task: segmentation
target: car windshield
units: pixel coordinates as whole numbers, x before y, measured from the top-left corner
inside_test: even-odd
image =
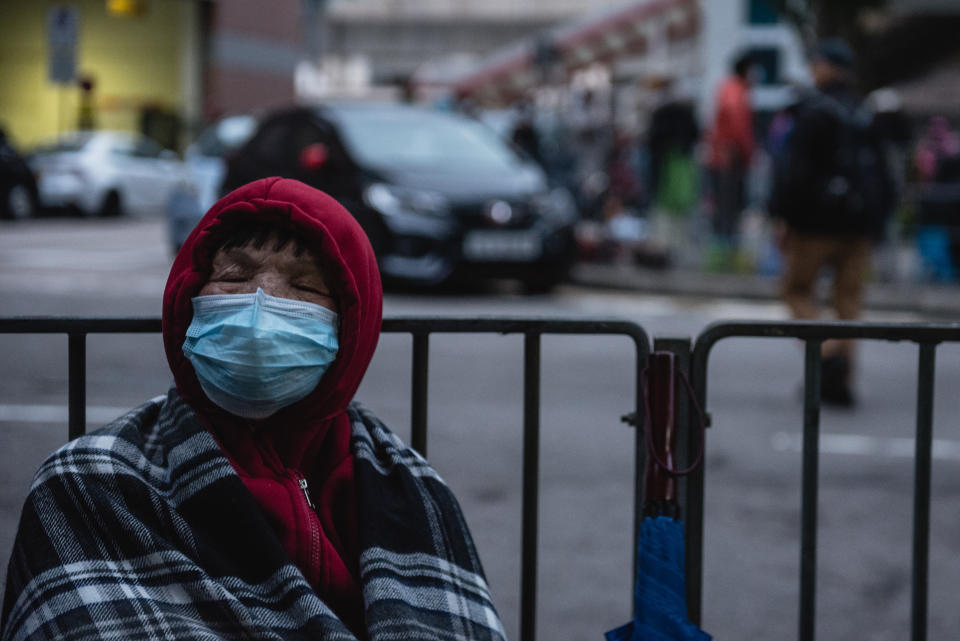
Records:
[[[226,118],[207,128],[197,140],[197,145],[201,154],[207,156],[221,157],[244,144],[251,137],[255,130],[257,122],[256,118],[251,115],[240,115]]]
[[[411,110],[337,109],[336,119],[342,126],[345,143],[363,163],[379,167],[395,167],[439,170],[448,169],[493,172],[513,171],[524,161],[493,132],[482,124],[452,115]]]

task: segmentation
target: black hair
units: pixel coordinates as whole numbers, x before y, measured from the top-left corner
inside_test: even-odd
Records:
[[[293,242],[294,255],[298,257],[310,249],[296,229],[286,224],[261,221],[249,221],[232,225],[227,233],[219,239],[218,243],[214,245],[212,254],[242,247],[251,246],[257,249],[262,249],[269,240],[273,240],[272,249],[277,252]]]
[[[733,72],[738,76],[742,78],[746,77],[750,69],[754,63],[754,57],[748,52],[744,52],[735,57],[733,64]]]

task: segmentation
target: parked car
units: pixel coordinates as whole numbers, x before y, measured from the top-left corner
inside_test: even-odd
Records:
[[[184,160],[196,188],[201,205],[205,211],[219,198],[226,169],[225,158],[234,152],[250,139],[256,130],[257,118],[250,114],[240,114],[222,118],[204,129],[194,142],[187,147],[184,156]]]
[[[354,214],[369,236],[385,278],[428,285],[437,284],[455,276],[517,278],[534,290],[548,290],[566,277],[575,255],[573,226],[578,215],[571,197],[564,189],[551,188],[542,169],[518,153],[485,125],[455,114],[396,104],[343,103],[282,110],[262,119],[254,136],[229,159],[224,188],[228,190],[258,178],[277,175],[295,178],[328,192]]]
[[[162,214],[174,188],[188,179],[184,166],[175,152],[163,148],[156,142],[142,135],[117,131],[80,131],[66,134],[53,144],[37,149],[28,162],[37,177],[38,194],[41,205],[51,207],[73,207],[84,216],[113,216],[128,214],[142,216]]]
[[[192,144],[188,146],[184,155],[184,162],[191,181],[177,188],[171,196],[167,206],[167,215],[169,239],[174,253],[179,250],[189,234],[203,215],[221,194],[223,181],[226,171],[225,157],[232,153],[249,139],[256,129],[257,118],[249,113],[224,117],[206,127]]]
[[[9,142],[4,132],[0,129],[0,216],[13,219],[25,219],[34,216],[36,212],[36,183],[32,172],[24,159],[13,147]]]

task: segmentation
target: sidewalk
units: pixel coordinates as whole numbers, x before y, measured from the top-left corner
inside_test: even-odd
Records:
[[[721,274],[696,270],[668,269],[657,270],[624,264],[578,263],[572,271],[571,281],[583,286],[669,295],[774,300],[779,298],[777,277],[752,274]],[[929,316],[939,317],[943,320],[960,320],[960,285],[941,285],[914,283],[873,283],[868,284],[865,296],[865,306],[867,310],[909,312]]]

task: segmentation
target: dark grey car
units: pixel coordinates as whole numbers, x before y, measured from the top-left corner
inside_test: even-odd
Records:
[[[472,278],[502,277],[520,279],[531,289],[548,290],[566,277],[575,255],[573,228],[577,213],[572,199],[564,189],[550,186],[542,169],[511,147],[483,124],[459,115],[403,105],[355,103],[286,109],[263,118],[252,138],[229,159],[225,191],[259,178],[277,175],[299,179],[332,195],[356,216],[370,238],[386,279],[433,285],[457,276]]]

